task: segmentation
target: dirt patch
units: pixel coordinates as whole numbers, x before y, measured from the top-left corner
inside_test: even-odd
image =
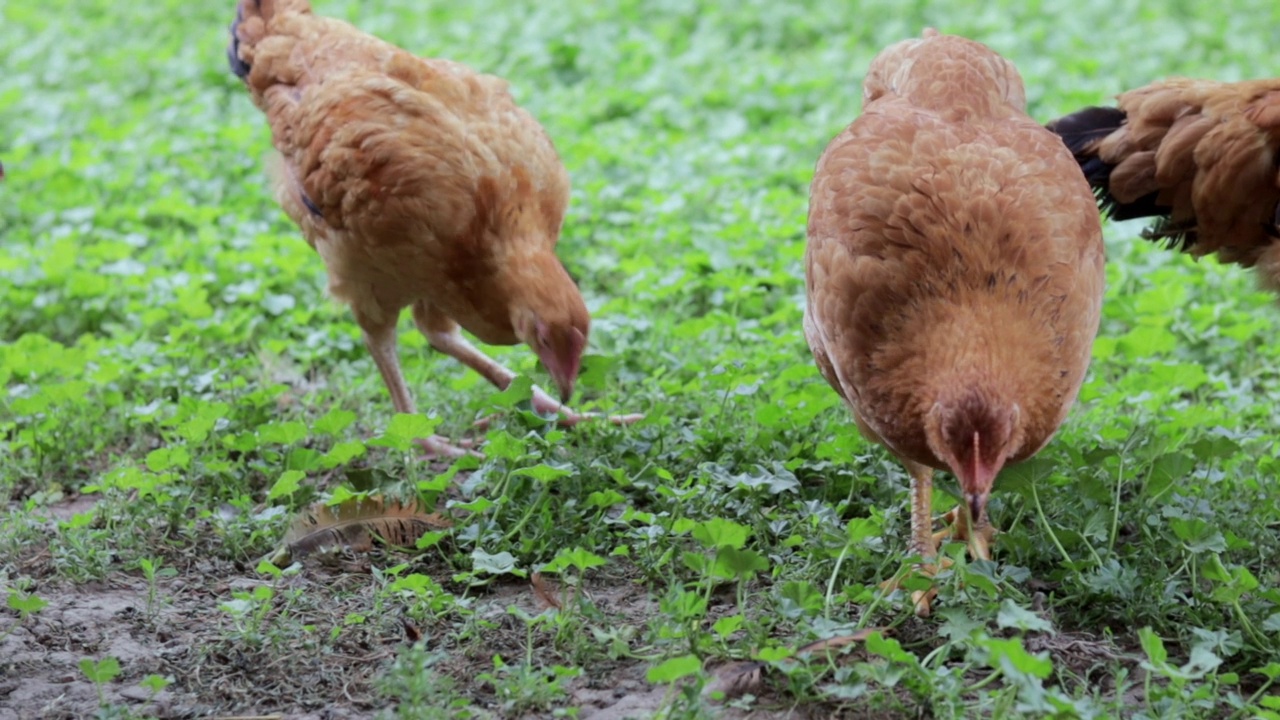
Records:
[[[262,583],[241,576],[231,564],[207,563],[201,572],[157,583],[151,602],[145,581],[125,577],[110,583],[39,587],[35,593],[50,604],[21,622],[7,611],[0,627],[17,625],[0,645],[0,718],[80,718],[92,715],[103,704],[122,706],[133,712],[163,718],[184,718],[243,712],[300,714],[312,710],[326,710],[325,717],[362,717],[383,704],[374,696],[369,679],[405,638],[397,621],[342,628],[345,612],[367,604],[359,589],[369,578],[326,577],[323,589],[313,580],[297,579],[293,587],[277,588],[261,618],[261,627],[251,630],[220,606]],[[83,675],[81,659],[101,660],[109,656],[119,661],[120,674],[98,688]],[[166,677],[171,683],[156,694],[139,683],[152,674]],[[343,628],[332,644],[318,640],[316,636]]]
[[[80,718],[93,716],[104,705],[116,706],[140,717],[175,718],[238,716],[330,719],[376,717],[395,702],[379,694],[375,680],[387,673],[397,657],[419,639],[445,658],[434,670],[454,678],[459,695],[471,701],[481,717],[508,717],[494,688],[479,677],[493,671],[495,654],[519,662],[529,643],[528,627],[509,608],[536,615],[547,607],[524,582],[508,582],[472,591],[472,616],[439,620],[409,616],[406,607],[379,595],[368,557],[344,562],[315,564],[302,574],[273,583],[232,562],[202,560],[171,578],[158,579],[153,594],[143,578],[114,574],[111,581],[76,585],[48,583],[29,589],[49,604],[24,620],[8,609],[0,611],[0,634],[12,629],[0,643],[0,718]],[[631,658],[615,661],[603,656],[590,664],[591,672],[566,683],[567,696],[554,704],[580,706],[582,718],[646,718],[665,705],[665,688],[652,686],[643,679],[649,663]],[[642,627],[658,608],[641,586],[616,579],[586,590],[598,615],[589,622],[598,628]],[[84,676],[79,662],[109,657],[119,661],[120,674],[99,688]],[[256,618],[253,610],[238,618],[224,607],[253,598],[259,587],[272,589]],[[556,659],[551,636],[535,636],[535,651],[543,661]],[[169,679],[168,687],[156,693],[141,684],[151,674]],[[421,570],[439,578],[446,574],[435,568]],[[395,563],[382,557],[374,562],[383,567]]]
[[[303,573],[272,581],[235,562],[199,558],[149,589],[145,579],[118,571],[109,581],[75,585],[50,582],[28,589],[49,604],[22,621],[10,610],[0,610],[0,718],[90,718],[105,704],[142,716],[168,718],[239,716],[322,719],[367,718],[386,714],[403,694],[379,687],[411,650],[438,658],[434,665],[409,668],[410,679],[434,672],[451,683],[448,698],[470,703],[477,718],[548,718],[550,711],[514,710],[495,682],[495,655],[516,666],[529,654],[540,669],[558,665],[584,668],[547,707],[576,707],[582,720],[646,719],[676,701],[676,690],[650,684],[645,677],[657,647],[636,647],[660,607],[634,575],[597,573],[583,592],[590,601],[577,609],[579,634],[594,634],[595,642],[565,642],[544,628],[533,633],[519,615],[536,616],[548,607],[547,594],[568,597],[552,580],[541,598],[526,581],[504,581],[482,588],[448,587],[449,572],[442,561],[414,569],[445,584],[461,606],[437,615],[385,589],[386,578],[375,577],[370,567],[390,567],[406,560],[374,552],[373,556],[309,561]],[[906,695],[891,712],[809,698],[800,703],[784,689],[785,680],[771,672],[750,706],[702,704],[709,716],[729,720],[800,720],[848,717],[912,717],[900,708],[920,708]],[[1132,659],[1106,639],[1078,633],[1028,636],[1028,651],[1048,650],[1077,683],[1104,682],[1107,668]],[[120,674],[98,688],[83,675],[79,662],[109,657],[119,661]],[[895,638],[910,645],[928,646],[935,639],[927,624],[911,621],[895,629]],[[152,674],[168,679],[168,686],[156,693],[142,684]],[[48,564],[47,555],[34,550],[23,566]],[[856,649],[838,662],[866,660]],[[28,577],[53,577],[45,566]],[[728,610],[713,600],[711,615]]]
[[[118,659],[124,671],[116,682],[103,686],[103,699],[108,703],[126,705],[150,704],[154,713],[163,714],[173,707],[175,695],[164,690],[154,697],[136,683],[148,674],[163,671],[165,654],[173,652],[173,647],[150,641],[138,627],[146,601],[145,587],[95,584],[53,592],[44,589],[40,594],[50,605],[19,624],[0,644],[0,717],[74,718],[88,716],[100,706],[98,690],[83,674],[78,664],[85,658],[96,660],[109,656]],[[7,615],[6,626],[18,621],[11,615]]]

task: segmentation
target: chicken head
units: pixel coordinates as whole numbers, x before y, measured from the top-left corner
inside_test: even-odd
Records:
[[[1001,404],[988,398],[976,390],[967,388],[957,400],[937,401],[925,419],[925,436],[930,450],[947,464],[959,482],[969,513],[969,521],[980,526],[986,523],[985,510],[994,481],[1008,458],[1018,454],[1026,431],[1020,426],[1021,414],[1018,403]]]

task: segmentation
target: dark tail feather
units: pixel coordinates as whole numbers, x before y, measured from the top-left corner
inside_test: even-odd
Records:
[[[1102,161],[1096,154],[1097,143],[1124,125],[1126,118],[1124,113],[1117,108],[1089,107],[1048,123],[1046,127],[1060,137],[1076,159],[1089,182],[1094,188],[1106,190],[1113,166]]]
[[[1092,145],[1124,125],[1126,121],[1125,113],[1118,108],[1110,107],[1089,107],[1048,123],[1045,127],[1060,136],[1076,157],[1093,153]]]
[[[1126,121],[1126,114],[1118,108],[1108,107],[1089,107],[1048,123],[1045,127],[1059,136],[1072,153],[1089,183],[1094,188],[1100,209],[1112,219],[1121,220],[1166,215],[1170,209],[1156,203],[1157,193],[1152,193],[1129,203],[1121,203],[1109,193],[1110,176],[1114,166],[1103,161],[1097,154],[1097,143],[1123,126]],[[1169,238],[1175,235],[1181,237],[1183,233],[1172,227],[1165,227],[1160,233],[1160,238]]]
[[[1195,219],[1176,221],[1167,216],[1161,216],[1152,225],[1141,232],[1141,238],[1162,244],[1165,248],[1182,252],[1186,252],[1198,242],[1198,226]],[[1157,215],[1168,212],[1167,208],[1150,214]],[[1144,217],[1144,215],[1134,215],[1131,217]]]
[[[227,50],[228,61],[232,73],[242,80],[246,79],[251,69],[250,65],[242,60],[239,55],[240,42],[237,31],[244,18],[244,3],[238,3],[236,17],[230,26],[230,34],[231,38]]]

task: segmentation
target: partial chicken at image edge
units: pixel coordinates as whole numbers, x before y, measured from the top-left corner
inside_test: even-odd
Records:
[[[1261,286],[1280,293],[1280,79],[1225,82],[1172,77],[1119,95],[1116,107],[1089,107],[1050,122],[1046,127],[1061,136],[1098,196],[1099,207],[1113,219],[1157,218],[1142,236],[1197,257],[1214,254],[1220,261],[1256,269]]]
[[[325,262],[331,295],[349,304],[398,413],[416,412],[396,355],[396,323],[403,309],[411,306],[414,321],[435,349],[453,356],[502,389],[516,376],[461,336],[459,325],[489,344],[529,344],[557,385],[560,403],[535,386],[532,401],[538,413],[560,413],[560,424],[571,425],[590,417],[564,408],[572,392],[587,342],[589,317],[582,295],[554,252],[569,199],[569,177],[546,131],[510,97],[506,81],[448,60],[420,58],[338,20],[313,15],[307,0],[241,0],[231,30],[228,58],[231,71],[244,81],[256,106],[266,115],[278,155],[272,169],[277,200]],[[420,442],[428,455],[459,456],[471,451],[434,435]],[[641,415],[609,416],[616,425],[635,422]]]
[[[911,551],[925,560],[923,573],[935,573],[939,542],[948,532],[933,534],[932,475],[935,469],[951,470],[959,480],[965,504],[951,513],[955,539],[968,541],[971,556],[986,560],[994,533],[985,511],[991,488],[1002,467],[1030,458],[1048,443],[1066,417],[1084,379],[1098,327],[1105,280],[1102,232],[1093,194],[1061,141],[1026,115],[1024,85],[1014,66],[984,45],[928,29],[923,37],[891,45],[873,60],[865,79],[863,113],[832,141],[818,161],[811,189],[806,256],[805,337],[823,376],[844,399],[864,437],[888,447],[910,474]],[[936,589],[912,594],[917,614],[928,615]]]

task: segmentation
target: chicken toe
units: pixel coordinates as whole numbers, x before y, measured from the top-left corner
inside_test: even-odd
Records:
[[[425,438],[419,438],[418,443],[426,458],[455,458],[469,455],[483,458],[482,454],[472,449],[473,442],[465,439],[455,443],[441,436],[432,435]]]
[[[584,421],[603,418],[615,425],[627,425],[632,424],[644,418],[644,414],[606,415],[599,413],[579,413],[557,401],[539,388],[535,387],[533,392],[532,403],[533,407],[538,413],[546,415],[554,413],[559,415],[558,424],[565,427],[572,427]]]
[[[948,527],[932,535],[935,542],[940,543],[949,537],[957,541],[967,543],[970,557],[976,560],[991,560],[990,547],[998,531],[984,515],[980,523],[974,524],[969,521],[969,512],[961,506],[957,506],[943,515],[942,520]]]

